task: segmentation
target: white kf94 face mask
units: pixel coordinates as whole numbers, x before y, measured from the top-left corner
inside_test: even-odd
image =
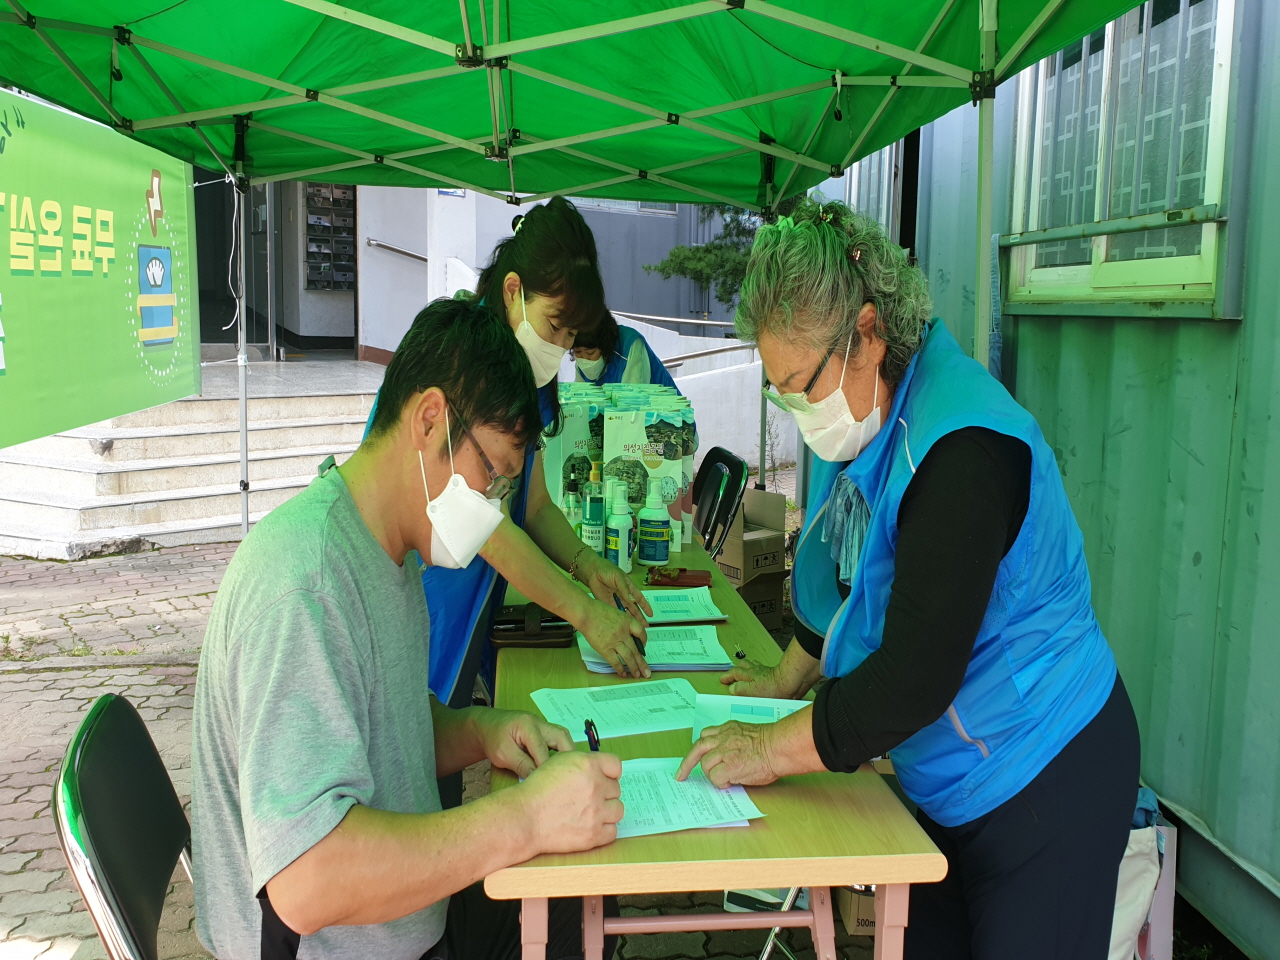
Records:
[[[606,362],[603,356],[595,360],[579,359],[576,362],[578,368],[586,379],[594,381],[602,374],[606,366]]]
[[[451,476],[443,492],[433,502],[428,492],[422,450],[418,451],[425,495],[427,499],[426,514],[432,525],[432,540],[430,552],[431,565],[454,569],[468,567],[502,520],[501,501],[485,498],[481,493],[469,487],[464,478],[454,470],[448,410],[446,406],[446,436],[450,459]]]
[[[527,319],[527,313],[523,291],[521,286],[522,322],[516,331],[516,338],[526,353],[534,375],[536,384],[540,389],[556,377],[562,360],[566,352],[565,348],[542,339]]]
[[[872,410],[864,420],[858,422],[853,417],[842,389],[851,339],[847,346],[840,380],[835,390],[826,398],[810,405],[812,409],[806,412],[790,410],[806,443],[817,457],[830,462],[842,462],[855,459],[877,435],[882,425],[878,401],[879,374],[876,369]]]

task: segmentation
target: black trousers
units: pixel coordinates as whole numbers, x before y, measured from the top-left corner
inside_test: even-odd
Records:
[[[444,937],[423,956],[422,960],[519,960],[521,953],[520,900],[494,900],[487,897],[480,882],[453,894],[450,900]],[[574,960],[583,956],[582,935],[582,902],[580,898],[555,898],[549,900],[547,960]],[[605,897],[605,916],[618,917],[618,905],[615,897]],[[605,937],[604,960],[612,958],[618,937]]]
[[[905,948],[905,960],[1020,960],[1031,955],[1041,960],[1105,960],[1108,953],[1120,862],[1125,851],[1138,788],[1140,745],[1135,714],[1119,676],[1102,710],[1025,789],[990,813],[957,827],[941,827],[920,810],[916,818],[949,861],[949,873],[941,883],[912,885]]]

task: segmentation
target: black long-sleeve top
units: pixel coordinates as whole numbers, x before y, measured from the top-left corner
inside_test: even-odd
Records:
[[[1024,441],[975,426],[945,435],[933,445],[905,490],[898,512],[898,535],[893,582],[880,647],[848,675],[831,680],[818,691],[813,711],[813,731],[817,752],[828,770],[850,772],[871,758],[881,755],[942,716],[960,689],[990,597],[999,563],[1016,540],[1028,508],[1032,454]],[[824,638],[796,621],[795,638],[810,656],[820,658]],[[837,583],[843,595],[849,587]]]

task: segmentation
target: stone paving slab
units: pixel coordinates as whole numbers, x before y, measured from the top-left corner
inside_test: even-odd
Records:
[[[0,557],[0,661],[30,661],[52,656],[136,656],[140,654],[182,654],[194,663],[202,642],[209,611],[227,565],[238,543],[223,543],[164,548],[139,553],[88,559],[71,563]]]
[[[58,843],[51,808],[52,789],[66,746],[91,704],[104,693],[114,692],[130,698],[142,714],[184,805],[188,805],[190,792],[190,733],[195,677],[194,665],[131,665],[113,657],[110,666],[47,667],[45,660],[22,665],[25,669],[0,671],[0,955],[6,960],[40,957],[44,960],[84,960],[106,956],[72,880]],[[193,890],[179,867],[171,884],[161,923],[159,947],[163,959],[207,957],[195,937]]]

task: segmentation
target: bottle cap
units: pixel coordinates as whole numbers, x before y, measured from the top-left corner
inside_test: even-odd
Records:
[[[628,502],[626,498],[626,489],[625,484],[619,484],[614,491],[614,498],[612,504],[611,513],[617,515],[621,515],[630,513]]]
[[[648,487],[645,505],[646,509],[661,509],[664,505],[661,493],[661,478],[650,478],[648,481]]]
[[[600,462],[593,462],[590,471],[589,482],[600,482],[602,465]]]

